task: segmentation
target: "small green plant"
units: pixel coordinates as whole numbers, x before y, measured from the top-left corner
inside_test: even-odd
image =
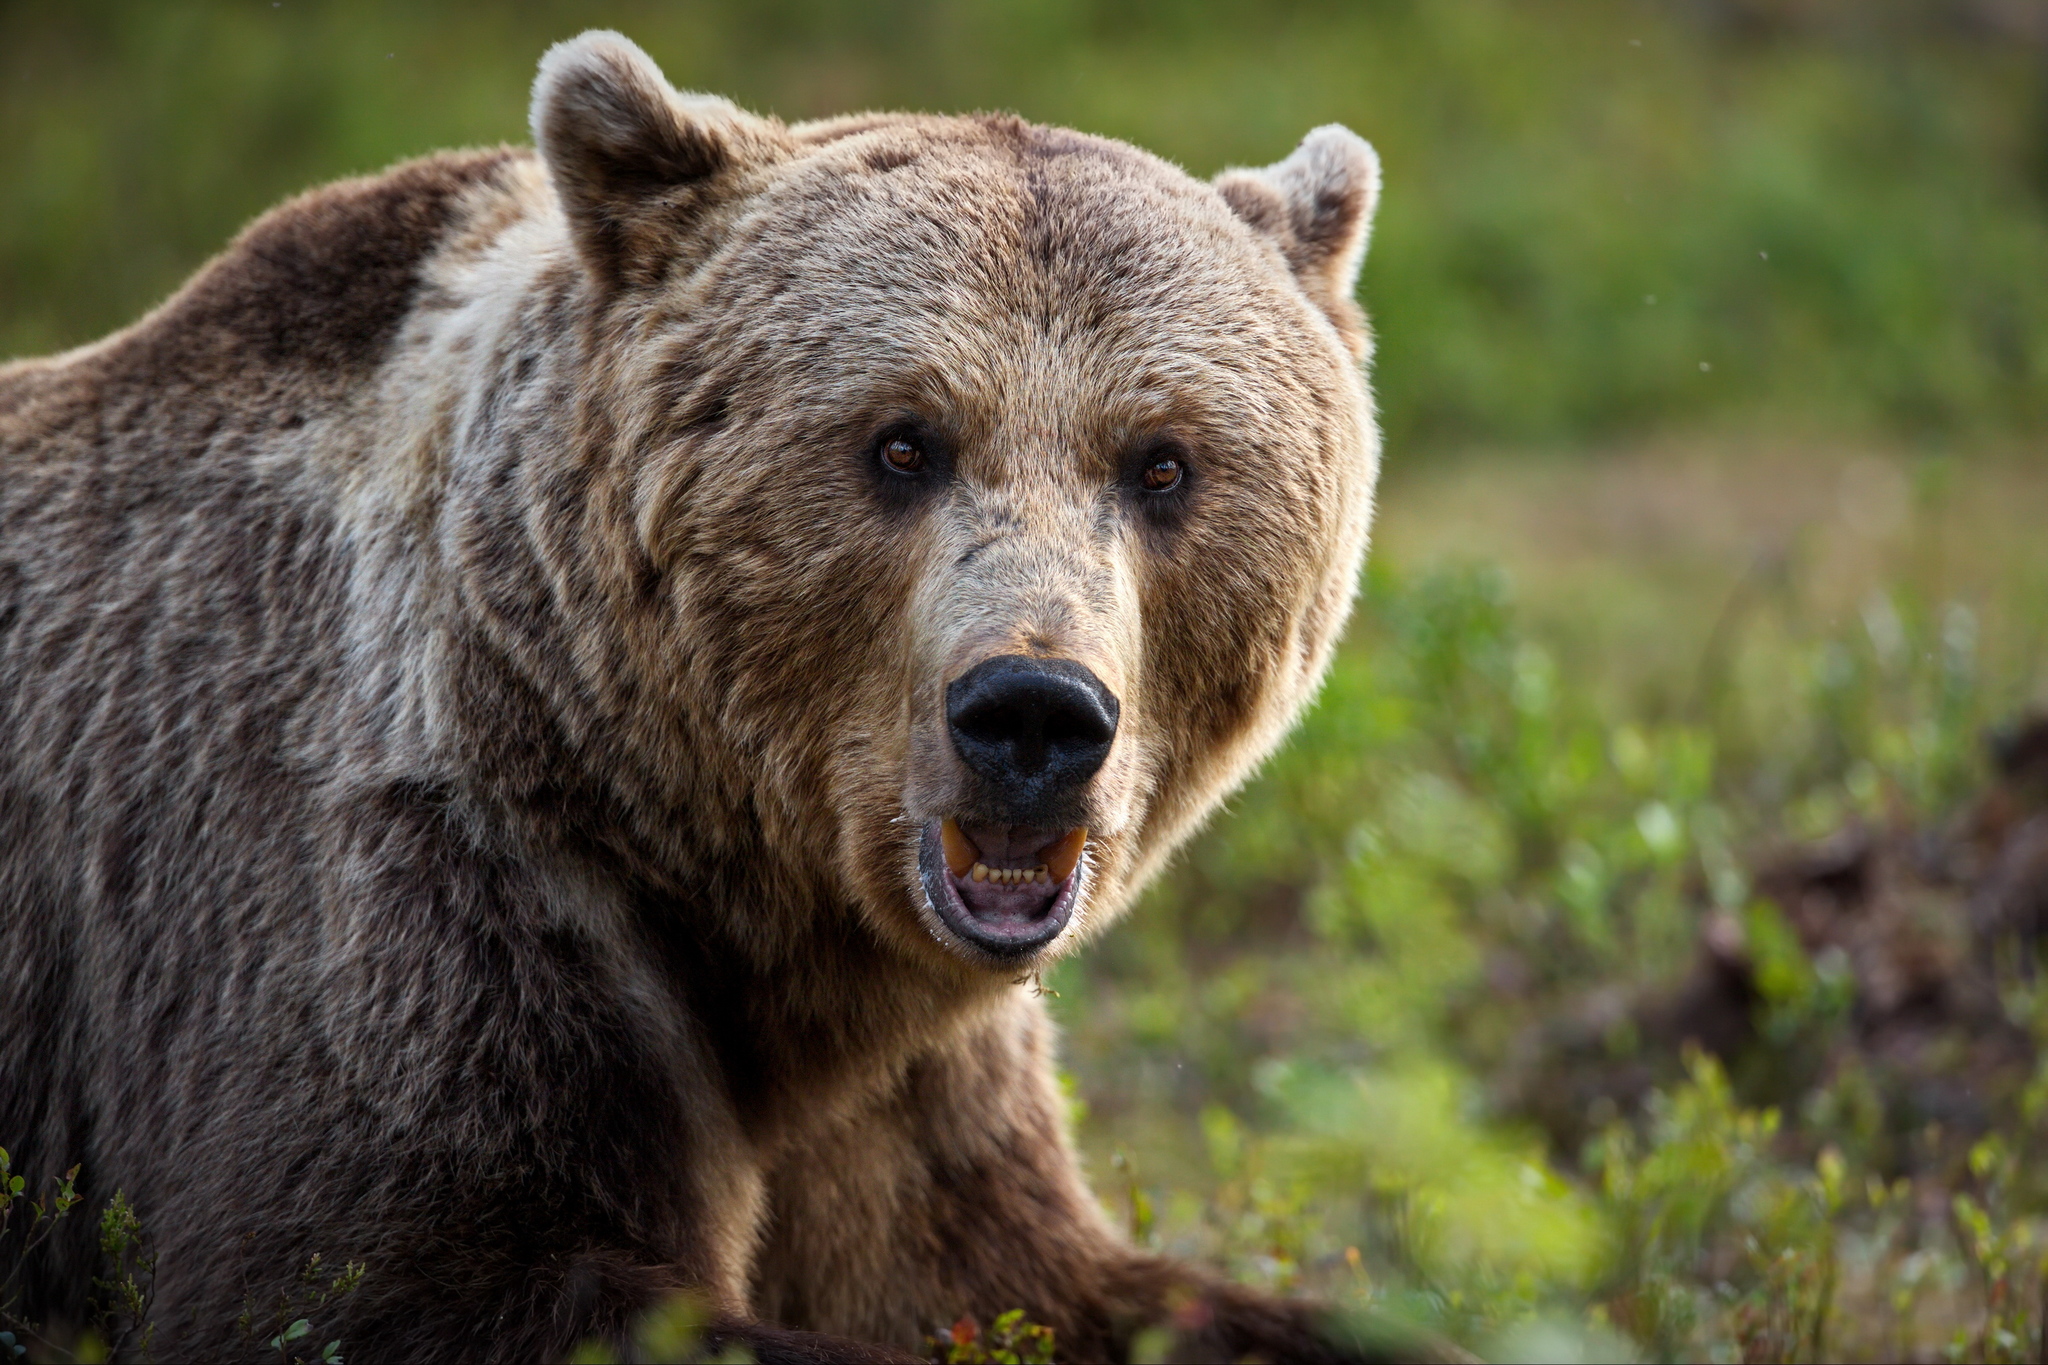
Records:
[[[971,1315],[963,1315],[952,1326],[927,1339],[928,1357],[936,1365],[1051,1365],[1055,1358],[1054,1332],[1049,1327],[1027,1321],[1023,1309],[1013,1309],[996,1317],[985,1332]]]
[[[0,1148],[0,1258],[11,1263],[7,1276],[0,1283],[0,1365],[27,1357],[31,1343],[54,1353],[60,1349],[42,1335],[42,1326],[18,1315],[21,1276],[32,1258],[54,1233],[57,1223],[68,1217],[81,1199],[75,1187],[80,1168],[76,1165],[52,1180],[49,1192],[30,1200],[27,1196],[27,1178],[14,1172],[10,1155]]]
[[[338,1271],[327,1271],[320,1253],[310,1257],[292,1285],[280,1291],[266,1312],[259,1314],[253,1301],[248,1301],[238,1324],[245,1338],[262,1343],[282,1365],[344,1365],[339,1338],[318,1346],[313,1322],[329,1305],[356,1292],[366,1273],[365,1262],[348,1262]]]
[[[1951,1200],[1951,1213],[1960,1247],[1982,1301],[1983,1314],[1974,1324],[1957,1327],[1944,1353],[1946,1359],[2004,1365],[2042,1360],[2048,1345],[2048,1245],[2044,1245],[2039,1222],[2014,1215],[2015,1189],[2021,1177],[2019,1158],[2003,1137],[1994,1132],[1972,1146],[1967,1163],[1978,1192],[1958,1191]]]
[[[92,1278],[92,1323],[101,1343],[111,1358],[150,1357],[155,1328],[150,1320],[156,1258],[137,1212],[122,1191],[116,1191],[101,1214],[99,1245],[108,1275]]]

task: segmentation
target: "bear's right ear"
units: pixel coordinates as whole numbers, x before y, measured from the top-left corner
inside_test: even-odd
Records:
[[[678,94],[644,51],[620,34],[597,29],[556,45],[543,56],[533,91],[530,116],[532,132],[566,214],[579,255],[600,286],[610,290],[658,283],[677,245],[732,171],[774,160],[788,148],[779,124],[749,115],[718,97]]]

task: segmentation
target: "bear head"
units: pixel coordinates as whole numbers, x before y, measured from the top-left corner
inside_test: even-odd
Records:
[[[665,763],[688,802],[723,801],[759,823],[764,842],[911,957],[989,978],[1031,969],[1109,920],[1166,856],[1278,741],[1317,687],[1351,603],[1370,518],[1379,444],[1361,368],[1369,342],[1352,294],[1379,185],[1375,154],[1341,126],[1316,129],[1279,165],[1202,182],[1129,145],[1005,117],[858,116],[791,127],[670,86],[647,56],[620,36],[594,32],[549,52],[534,91],[533,128],[591,304],[584,429],[622,455],[635,539],[659,610],[631,665],[690,719]]]

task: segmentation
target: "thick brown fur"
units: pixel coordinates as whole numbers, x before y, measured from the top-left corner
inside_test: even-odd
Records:
[[[1076,1360],[1121,1359],[1135,1330],[1177,1320],[1185,1353],[1338,1360],[1308,1308],[1264,1299],[1130,1249],[1105,1222],[1068,1145],[1046,1014],[1021,977],[1096,933],[1280,737],[1321,679],[1364,550],[1376,456],[1352,286],[1377,184],[1369,148],[1326,128],[1281,166],[1203,184],[1129,146],[1002,117],[873,116],[789,127],[670,89],[637,48],[598,33],[550,53],[534,96],[538,150],[447,154],[313,192],[264,216],[155,313],[93,347],[0,369],[0,1140],[35,1179],[77,1160],[95,1197],[124,1189],[157,1239],[158,1355],[189,1360],[260,1354],[235,1323],[314,1255],[369,1263],[363,1286],[316,1326],[358,1360],[553,1359],[681,1286],[705,1295],[764,1360],[832,1353],[792,1328],[911,1348],[941,1323],[1023,1307]],[[918,886],[917,830],[972,803],[939,713],[947,680],[1002,651],[1080,660],[1122,699],[1122,728],[1075,817],[1090,828],[1085,902],[1059,937],[1026,961],[993,961],[938,920]],[[32,1314],[77,1321],[95,1247],[83,1222],[29,1282]],[[875,432],[915,417],[946,461],[913,489],[875,465]],[[1130,463],[1168,440],[1190,473],[1171,501],[1136,491]]]

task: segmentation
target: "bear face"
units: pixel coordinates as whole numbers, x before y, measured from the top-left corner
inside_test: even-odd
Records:
[[[1370,149],[1342,129],[1318,130],[1287,163],[1205,184],[1130,146],[1008,118],[859,117],[787,128],[712,99],[676,95],[636,47],[608,35],[588,35],[549,54],[535,93],[535,131],[590,287],[600,295],[589,429],[631,465],[633,534],[658,580],[659,622],[634,657],[658,695],[678,668],[703,692],[671,766],[742,795],[778,847],[801,847],[879,936],[916,958],[1005,979],[1041,964],[1111,919],[1160,861],[1277,741],[1316,687],[1347,611],[1369,521],[1378,447],[1359,365],[1365,337],[1350,295],[1377,186]]]

